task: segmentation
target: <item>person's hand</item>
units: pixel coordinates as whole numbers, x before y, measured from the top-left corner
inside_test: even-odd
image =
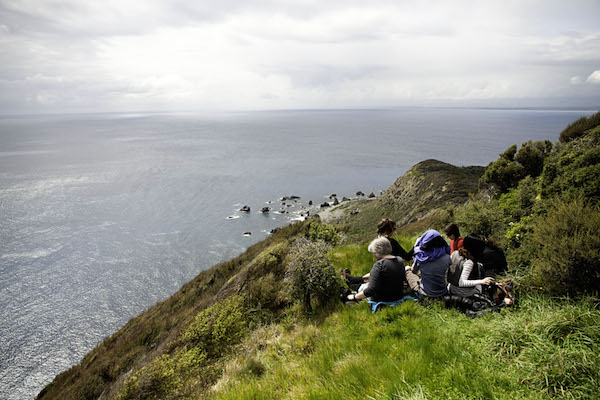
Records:
[[[494,282],[494,278],[490,277],[487,277],[483,279],[482,282],[483,285],[489,285],[493,283]]]
[[[365,282],[369,281],[370,277],[370,273],[366,274],[362,277],[362,278],[364,282]]]
[[[413,269],[412,268],[410,265],[406,265],[408,266],[405,266],[405,271],[407,272]]]
[[[351,294],[347,295],[347,300],[352,301],[356,301],[356,293]]]

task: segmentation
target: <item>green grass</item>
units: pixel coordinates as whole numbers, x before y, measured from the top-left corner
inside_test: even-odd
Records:
[[[375,260],[371,253],[367,251],[368,243],[363,245],[353,244],[336,246],[330,255],[332,261],[336,270],[348,268],[350,269],[353,276],[360,276],[370,272],[371,269]],[[396,235],[394,237],[405,250],[408,251],[413,247],[417,237],[409,236],[404,236]]]
[[[341,307],[318,324],[313,321],[298,321],[290,327],[271,325],[256,331],[241,347],[242,351],[229,362],[221,379],[214,388],[213,397],[217,399],[263,399],[280,398],[303,399],[344,399],[357,397],[376,399],[493,399],[590,398],[598,394],[600,311],[584,303],[563,304],[540,297],[526,298],[520,309],[486,316],[477,320],[470,319],[454,311],[435,306],[427,309],[412,302],[371,315],[365,304],[352,308]]]

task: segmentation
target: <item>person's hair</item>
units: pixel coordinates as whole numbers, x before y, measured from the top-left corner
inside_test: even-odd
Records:
[[[368,247],[368,251],[372,253],[377,257],[383,257],[392,253],[392,247],[390,241],[384,237],[380,237],[375,239],[370,243]]]
[[[498,247],[498,245],[496,240],[497,239],[489,237],[491,238],[486,238],[485,241],[486,245],[489,245],[496,248]]]
[[[391,233],[396,229],[396,223],[392,220],[388,218],[384,218],[378,223],[377,228],[377,232],[378,234]]]
[[[485,241],[478,236],[470,234],[464,238],[463,243],[463,247],[470,253],[473,258],[478,259],[482,254],[485,247]]]
[[[449,224],[444,230],[444,232],[447,236],[454,235],[452,234],[456,235],[457,240],[460,236],[460,234],[458,226],[456,224],[452,223],[453,224]]]

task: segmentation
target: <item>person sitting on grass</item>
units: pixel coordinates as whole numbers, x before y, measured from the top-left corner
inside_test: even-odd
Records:
[[[451,254],[456,250],[460,250],[463,246],[463,242],[464,238],[460,236],[459,227],[455,224],[450,224],[443,230],[450,240],[450,244]]]
[[[392,248],[391,254],[395,256],[400,257],[407,261],[411,260],[413,256],[413,248],[407,253],[395,239],[391,237],[396,230],[396,223],[392,220],[388,218],[384,218],[378,223],[377,228],[377,233],[379,237],[385,237],[390,241]]]
[[[364,289],[358,293],[348,295],[347,299],[351,301],[358,301],[367,298],[374,302],[393,302],[401,300],[405,296],[403,285],[406,278],[403,263],[401,259],[391,254],[392,248],[389,239],[380,237],[373,240],[368,247],[368,251],[372,253],[376,260],[370,272],[369,276],[368,283]]]
[[[434,298],[447,294],[446,276],[448,268],[451,264],[450,255],[450,248],[442,237],[438,231],[432,229],[427,231],[416,241],[414,249],[414,263],[412,267],[406,267],[406,276],[410,289],[422,296]]]
[[[350,269],[346,268],[347,269],[340,270],[340,275],[342,279],[352,291],[360,291],[359,289],[367,280],[368,276],[366,275],[361,277],[359,276],[352,276]]]
[[[448,291],[452,294],[464,297],[470,297],[476,294],[482,294],[482,285],[489,285],[493,283],[494,279],[490,277],[482,277],[476,262],[483,252],[485,245],[484,241],[474,236],[468,235],[464,240],[462,249],[454,252],[451,255],[452,264],[448,272]]]

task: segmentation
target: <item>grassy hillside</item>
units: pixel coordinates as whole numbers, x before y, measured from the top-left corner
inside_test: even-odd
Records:
[[[205,271],[169,299],[141,314],[87,355],[80,364],[61,374],[38,395],[40,399],[183,399],[191,398],[240,399],[343,399],[357,397],[377,399],[433,399],[594,398],[600,390],[600,303],[597,292],[600,282],[600,119],[599,115],[570,124],[558,143],[530,142],[511,147],[486,168],[460,168],[429,160],[415,166],[379,198],[346,208],[360,207],[359,214],[343,217],[340,225],[327,225],[315,219],[291,225],[232,260]],[[347,267],[356,275],[369,271],[374,260],[365,248],[377,222],[384,215],[404,222],[398,241],[408,249],[422,229],[441,228],[450,221],[459,222],[464,234],[472,232],[495,237],[506,250],[512,279],[519,283],[519,306],[473,320],[436,302],[427,308],[412,302],[371,314],[365,304],[348,308],[336,299],[342,284],[334,271]]]

